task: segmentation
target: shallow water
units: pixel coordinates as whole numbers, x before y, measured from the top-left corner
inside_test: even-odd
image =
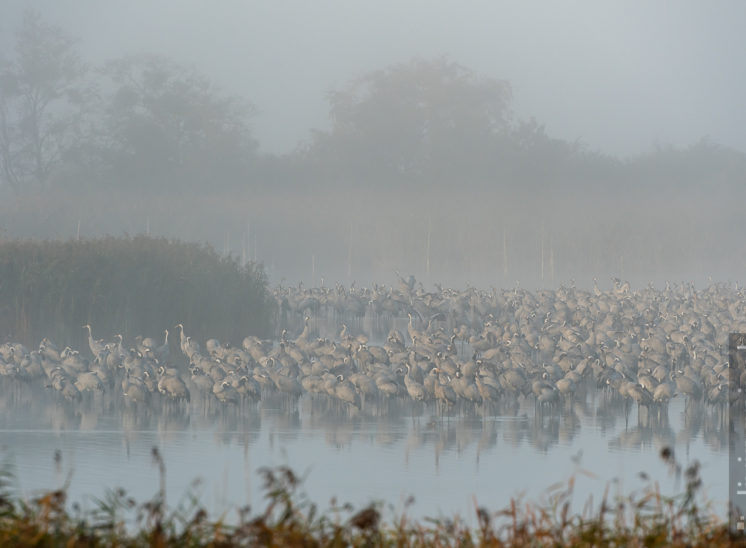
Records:
[[[681,465],[699,460],[707,496],[715,502],[715,509],[724,516],[727,497],[727,439],[721,409],[698,405],[685,406],[684,400],[676,397],[662,416],[627,406],[593,389],[583,404],[538,412],[528,400],[497,410],[459,408],[440,416],[437,408],[401,402],[366,407],[355,413],[323,398],[304,396],[298,403],[272,398],[230,409],[194,402],[189,407],[171,406],[159,411],[129,408],[94,399],[72,407],[60,402],[45,404],[44,394],[17,387],[0,398],[0,452],[16,477],[16,486],[25,497],[61,485],[70,477],[69,498],[88,508],[110,488],[122,486],[140,502],[156,495],[160,477],[152,457],[152,447],[158,447],[166,463],[167,503],[175,505],[201,480],[195,491],[212,515],[226,514],[232,520],[238,507],[248,504],[257,511],[264,508],[259,467],[287,465],[306,478],[302,489],[324,509],[332,498],[360,506],[373,500],[385,502],[389,511],[404,511],[415,517],[461,514],[472,521],[475,503],[497,511],[519,496],[531,501],[545,501],[548,487],[575,477],[573,508],[579,512],[590,495],[597,504],[608,484],[611,495],[640,490],[649,484],[637,475],[643,471],[660,483],[662,492],[672,494],[684,491],[683,480],[671,474],[658,455],[663,447],[672,446]],[[56,450],[62,458],[55,463]]]

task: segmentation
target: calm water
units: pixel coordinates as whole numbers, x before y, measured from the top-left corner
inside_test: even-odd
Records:
[[[551,485],[576,476],[573,506],[579,512],[591,494],[597,503],[609,481],[611,494],[639,491],[648,484],[637,475],[643,470],[660,483],[663,493],[678,493],[684,488],[658,456],[663,447],[672,446],[681,465],[699,459],[708,496],[724,516],[727,497],[727,439],[720,409],[703,406],[685,407],[683,399],[673,399],[665,416],[649,416],[632,405],[626,418],[625,405],[593,390],[581,406],[537,413],[529,401],[500,410],[460,409],[441,417],[436,408],[401,403],[355,413],[326,401],[305,396],[297,403],[271,399],[229,410],[193,402],[189,408],[176,406],[160,412],[125,408],[95,398],[72,407],[61,403],[45,404],[44,394],[17,388],[0,396],[0,453],[15,475],[17,488],[26,496],[61,485],[71,473],[70,498],[88,507],[109,488],[122,486],[140,502],[154,496],[160,479],[151,452],[157,446],[165,459],[168,504],[175,505],[198,479],[201,501],[214,514],[235,515],[235,509],[246,504],[257,510],[264,508],[259,467],[285,465],[306,476],[302,489],[325,509],[332,498],[358,506],[380,499],[392,510],[402,510],[409,495],[415,499],[406,512],[416,517],[459,514],[471,520],[475,503],[496,510],[505,506],[513,496],[540,502]],[[53,454],[59,450],[62,460],[56,465]]]

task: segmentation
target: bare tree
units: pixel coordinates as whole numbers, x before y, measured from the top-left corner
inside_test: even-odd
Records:
[[[0,62],[0,183],[9,185],[17,194],[28,186],[45,187],[56,169],[60,166],[79,138],[79,132],[86,105],[93,96],[83,83],[86,70],[75,49],[75,40],[57,27],[45,24],[37,12],[27,11],[17,32],[13,58]]]

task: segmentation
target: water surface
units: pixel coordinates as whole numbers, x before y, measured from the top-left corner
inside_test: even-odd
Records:
[[[62,485],[69,478],[70,499],[88,508],[110,488],[122,486],[140,502],[152,497],[159,489],[159,473],[151,452],[156,446],[166,461],[167,502],[174,506],[192,489],[213,515],[236,516],[236,508],[249,504],[255,511],[264,508],[262,482],[257,472],[260,467],[286,465],[305,477],[303,492],[325,509],[333,498],[359,507],[373,500],[385,502],[389,511],[405,511],[416,517],[460,514],[471,520],[475,503],[497,511],[517,497],[532,501],[546,500],[549,486],[575,478],[573,506],[578,512],[591,495],[597,503],[608,485],[612,494],[639,491],[650,483],[638,475],[645,471],[667,494],[681,493],[685,485],[658,456],[663,447],[673,447],[678,461],[684,466],[699,460],[707,496],[715,502],[715,509],[724,515],[727,497],[727,440],[721,408],[686,404],[683,398],[675,398],[664,413],[642,410],[592,389],[583,402],[556,409],[537,410],[532,402],[523,400],[494,410],[462,406],[443,414],[434,406],[395,402],[354,411],[320,397],[303,396],[297,403],[278,397],[227,409],[194,401],[189,405],[173,405],[157,410],[128,407],[96,398],[74,405],[45,400],[44,394],[18,387],[4,391],[0,400],[0,448],[16,479],[16,486],[25,497]]]

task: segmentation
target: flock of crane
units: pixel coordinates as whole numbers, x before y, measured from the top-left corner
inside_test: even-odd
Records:
[[[746,331],[746,295],[738,285],[713,284],[701,290],[684,283],[658,290],[651,286],[633,291],[628,283],[613,277],[613,288],[602,292],[595,283],[591,291],[567,287],[533,293],[519,288],[489,291],[444,289],[439,286],[429,293],[411,277],[401,278],[398,287],[348,288],[338,285],[334,288],[279,288],[274,292],[282,318],[291,319],[300,315],[328,320],[374,316],[377,320],[409,314],[406,357],[384,345],[397,371],[403,372],[408,363],[417,374],[404,375],[404,385],[411,398],[480,403],[508,397],[534,397],[539,404],[553,404],[585,394],[585,388],[594,385],[608,393],[650,408],[663,406],[676,395],[710,404],[726,403],[728,396],[729,371],[728,366],[728,333]],[[398,334],[394,329],[387,338],[388,346]],[[343,323],[341,337],[351,341]],[[459,359],[457,350],[467,348],[466,355]],[[365,350],[363,336],[358,347]]]
[[[542,408],[560,406],[595,389],[651,409],[662,408],[677,395],[714,405],[727,403],[729,374],[727,350],[728,332],[746,331],[746,299],[741,288],[716,283],[698,291],[691,284],[634,290],[617,279],[610,290],[569,288],[531,292],[520,288],[491,291],[442,289],[429,292],[411,278],[394,287],[278,288],[275,292],[282,319],[289,328],[293,317],[302,318],[302,332],[291,335],[285,329],[275,342],[248,336],[236,347],[211,338],[200,345],[177,324],[178,342],[170,341],[168,330],[162,342],[140,336],[127,345],[120,334],[108,341],[94,339],[92,327],[86,324],[90,353],[57,346],[45,338],[34,351],[11,341],[0,346],[0,385],[10,383],[39,383],[68,401],[79,401],[89,393],[109,393],[137,405],[158,401],[188,401],[196,397],[229,405],[281,393],[291,401],[306,394],[338,400],[342,406],[364,409],[366,402],[395,399],[434,403],[442,410],[464,406],[489,406],[529,398]],[[339,319],[375,315],[381,322],[409,316],[406,329],[391,328],[380,344],[373,344],[365,334],[355,334]],[[312,326],[330,315],[341,330],[332,339],[314,335]]]

